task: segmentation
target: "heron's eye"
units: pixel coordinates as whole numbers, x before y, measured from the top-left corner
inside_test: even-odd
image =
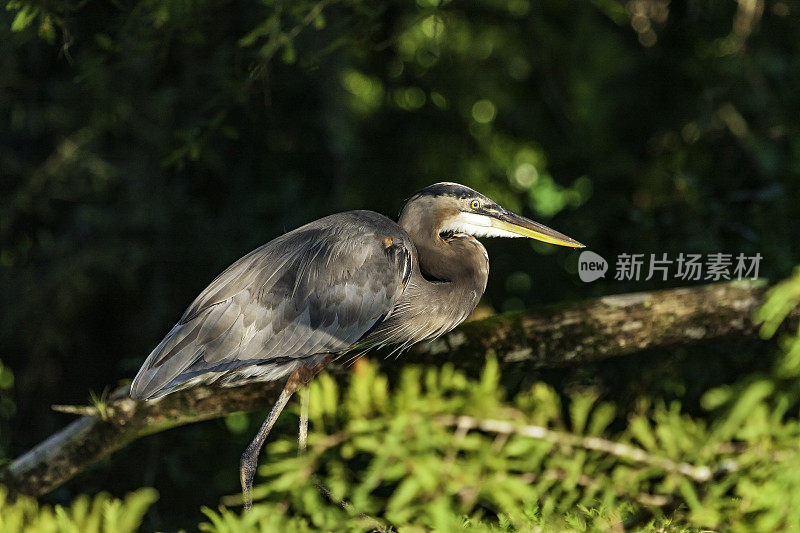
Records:
[[[476,200],[472,200],[470,204],[470,207],[475,210],[479,209],[481,207],[481,203],[479,200],[475,199]]]

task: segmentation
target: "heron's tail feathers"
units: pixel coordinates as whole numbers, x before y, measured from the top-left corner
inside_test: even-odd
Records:
[[[173,380],[202,357],[204,350],[203,346],[197,346],[191,335],[193,328],[187,328],[178,323],[150,354],[132,382],[130,394],[134,400],[145,400],[157,398],[165,395],[176,389]],[[177,358],[175,352],[181,352]]]

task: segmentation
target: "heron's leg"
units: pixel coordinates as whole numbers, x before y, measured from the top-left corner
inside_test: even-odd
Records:
[[[244,509],[248,512],[252,507],[252,494],[253,480],[258,461],[258,457],[265,440],[278,417],[295,390],[290,388],[287,383],[275,404],[253,440],[248,446],[241,457],[240,466],[240,478],[244,500]]]
[[[306,384],[334,358],[333,354],[324,357],[314,367],[302,366],[293,372],[289,377],[275,404],[253,440],[242,455],[240,465],[240,478],[244,499],[244,507],[247,512],[252,508],[252,494],[253,480],[261,448],[275,422],[293,393]]]
[[[301,406],[298,439],[298,454],[301,455],[306,451],[307,445],[308,427],[309,405],[309,394],[308,389],[306,389],[300,393]]]

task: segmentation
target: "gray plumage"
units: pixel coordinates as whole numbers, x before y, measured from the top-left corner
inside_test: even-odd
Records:
[[[547,227],[510,212],[470,188],[452,183],[437,183],[417,193],[406,202],[398,223],[371,211],[354,211],[328,216],[282,235],[233,263],[202,292],[145,361],[130,387],[133,399],[153,399],[201,382],[215,382],[231,386],[255,380],[275,380],[289,376],[277,402],[241,459],[240,475],[246,509],[251,506],[251,492],[258,454],[274,422],[294,392],[334,359],[353,350],[362,350],[381,345],[397,344],[400,349],[450,331],[473,311],[485,289],[490,267],[486,250],[474,236],[528,237],[563,246],[580,247],[580,243]]]
[[[353,211],[329,216],[287,233],[241,258],[222,273],[195,299],[178,322],[150,355],[132,384],[131,395],[136,399],[155,398],[200,381],[234,385],[257,379],[277,380],[304,363],[313,363],[315,355],[345,352],[390,314],[410,277],[413,245],[407,233],[386,217],[370,211]]]

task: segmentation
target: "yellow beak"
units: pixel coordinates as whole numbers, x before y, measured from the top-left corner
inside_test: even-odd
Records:
[[[505,211],[498,214],[491,215],[491,225],[496,228],[541,241],[547,243],[568,247],[579,248],[585,247],[583,244],[563,234],[543,225],[509,211]]]

